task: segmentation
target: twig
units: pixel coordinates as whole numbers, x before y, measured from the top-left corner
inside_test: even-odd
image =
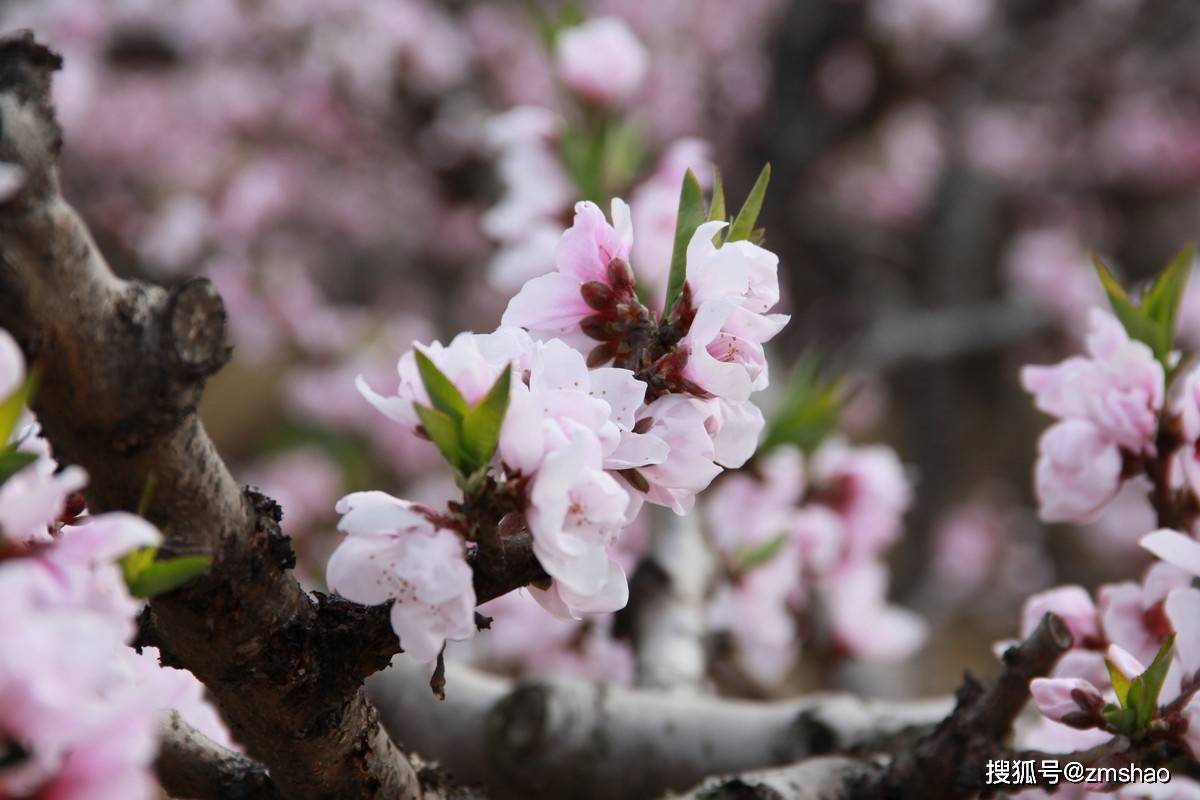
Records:
[[[282,800],[282,796],[263,767],[245,756],[222,747],[184,721],[176,711],[169,711],[164,717],[160,726],[159,752],[154,765],[162,788],[172,797],[182,800],[224,800],[229,797],[244,800]]]

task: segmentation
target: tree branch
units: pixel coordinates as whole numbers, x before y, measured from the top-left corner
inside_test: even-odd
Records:
[[[428,691],[428,669],[398,658],[391,668],[371,677],[367,686],[391,735],[406,748],[442,763],[459,778],[483,784],[494,797],[546,796],[579,798],[654,797],[668,790],[684,790],[708,776],[787,764],[814,755],[855,750],[889,750],[910,744],[950,711],[948,698],[897,703],[867,700],[840,693],[822,694],[785,702],[765,703],[627,689],[568,680],[516,682],[453,663],[447,664],[447,698],[439,702]]]
[[[731,776],[711,778],[684,794],[677,796],[682,800],[840,800],[860,796],[861,788],[873,782],[883,769],[871,759],[840,756],[827,756],[807,760],[786,767]]]
[[[163,554],[200,553],[213,558],[209,573],[150,603],[150,630],[166,661],[188,668],[207,685],[239,742],[270,770],[281,792],[289,798],[390,798],[416,795],[422,787],[411,763],[393,746],[361,688],[364,671],[379,661],[336,647],[346,641],[344,626],[322,626],[326,617],[289,572],[294,556],[279,528],[280,509],[265,497],[238,489],[195,414],[203,382],[229,358],[222,301],[207,280],[194,280],[171,291],[114,277],[77,214],[60,196],[56,162],[62,140],[49,99],[50,78],[62,60],[26,33],[0,38],[0,159],[20,166],[27,180],[17,194],[0,204],[0,324],[11,331],[43,373],[34,408],[60,460],[85,467],[91,477],[86,497],[93,511],[135,510],[149,478],[155,481],[146,516],[166,531]]]
[[[214,742],[182,719],[176,711],[169,711],[164,717],[160,726],[159,751],[155,766],[161,786],[170,796],[182,800],[219,800],[236,797],[242,800],[282,800],[282,796],[263,767],[259,764]]]
[[[707,671],[705,603],[714,573],[715,560],[701,530],[698,511],[684,517],[657,515],[648,554],[638,566],[631,581],[629,606],[620,614],[628,623],[635,648],[638,686],[668,691],[699,692],[704,688]]]
[[[904,800],[947,800],[972,796],[984,788],[987,761],[1001,754],[1018,716],[1028,700],[1031,679],[1049,674],[1057,660],[1072,646],[1072,635],[1058,616],[1048,612],[1029,638],[1004,652],[1002,670],[986,689],[970,676],[957,693],[955,710],[912,749],[900,754],[870,793],[862,796]]]

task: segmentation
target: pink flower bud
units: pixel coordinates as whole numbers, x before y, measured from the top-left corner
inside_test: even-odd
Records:
[[[623,21],[614,17],[605,17],[586,22],[580,26],[566,30],[559,34],[556,49],[556,59],[560,79],[572,91],[586,101],[608,107],[622,105],[632,98],[640,88],[646,73],[648,57],[644,47]]]
[[[1077,419],[1068,419],[1049,428],[1039,440],[1039,457],[1035,471],[1040,517],[1047,522],[1090,522],[1117,492],[1121,483],[1122,457],[1116,444],[1091,423]]]
[[[1077,678],[1037,678],[1032,681],[1030,687],[1031,694],[1040,712],[1049,719],[1077,728],[1090,728],[1095,726],[1099,710],[1103,704],[1101,693],[1089,681]]]

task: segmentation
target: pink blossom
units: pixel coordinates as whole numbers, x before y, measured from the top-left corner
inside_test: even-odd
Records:
[[[1176,635],[1174,653],[1185,674],[1183,679],[1188,683],[1194,681],[1200,674],[1200,627],[1195,623],[1200,617],[1200,590],[1188,586],[1172,590],[1165,600],[1164,611]]]
[[[1164,369],[1145,344],[1130,339],[1119,321],[1106,311],[1094,308],[1089,319],[1090,332],[1087,338],[1088,357],[1072,357],[1052,367],[1027,366],[1022,370],[1021,381],[1026,390],[1033,394],[1037,408],[1061,419],[1088,420],[1106,436],[1130,451],[1138,453],[1152,449],[1164,396]]]
[[[909,657],[928,637],[928,624],[912,611],[888,603],[886,598],[888,579],[886,567],[876,562],[862,562],[827,578],[820,584],[820,592],[829,615],[829,622],[837,644],[848,653],[867,660],[894,661]]]
[[[641,407],[647,385],[628,370],[613,368],[588,369],[583,355],[560,340],[538,342],[530,352],[523,372],[528,375],[528,384],[519,381],[510,389],[510,404],[500,436],[500,455],[505,464],[527,474],[533,474],[547,453],[566,445],[578,426],[592,432],[600,442],[604,467],[618,470],[664,461],[668,454],[667,445],[656,437],[634,432],[635,414]]]
[[[143,647],[140,653],[133,654],[142,685],[153,694],[160,708],[176,710],[183,720],[220,745],[235,750],[239,749],[232,739],[228,728],[215,709],[206,699],[204,685],[188,670],[164,666],[159,663],[160,654],[156,647]]]
[[[795,614],[786,601],[794,593],[801,576],[795,550],[784,548],[765,564],[754,569],[734,583],[721,585],[715,592],[707,611],[709,626],[715,630],[727,632],[736,644],[737,662],[743,672],[761,685],[772,686],[779,683],[793,665],[798,654]]]
[[[1093,520],[1116,494],[1120,486],[1122,458],[1117,445],[1091,423],[1078,419],[1067,419],[1056,424],[1044,432],[1039,441],[1039,455],[1035,470],[1035,481],[1039,504],[1039,515],[1045,522],[1087,522]]]
[[[622,19],[615,17],[603,17],[590,20],[578,26],[560,32],[557,39],[555,56],[559,76],[565,86],[586,101],[603,106],[617,106],[627,103],[640,89],[647,70],[648,56],[644,47]]]
[[[1100,691],[1088,681],[1078,678],[1035,678],[1030,685],[1031,694],[1040,712],[1046,717],[1054,721],[1069,724],[1073,721],[1082,722],[1072,727],[1094,727],[1087,724],[1095,715],[1095,711],[1101,707],[1103,703]]]
[[[901,518],[911,502],[912,490],[903,466],[895,452],[886,446],[853,447],[840,438],[831,437],[813,455],[810,467],[810,481],[818,487],[819,500],[833,508],[845,519],[847,531],[846,557],[852,560],[874,556],[895,540],[900,532]]]
[[[1101,586],[1097,593],[1099,613],[1105,638],[1132,653],[1141,660],[1150,662],[1166,637],[1168,627],[1162,604],[1173,590],[1188,586],[1191,579],[1187,573],[1165,562],[1157,562],[1147,572],[1142,584],[1129,581]]]
[[[697,493],[704,490],[721,471],[715,460],[715,446],[706,426],[711,414],[704,402],[684,395],[669,394],[659,398],[638,413],[639,421],[652,420],[646,433],[665,442],[668,448],[668,456],[664,461],[638,469],[650,486],[645,496],[648,501],[670,508],[677,514],[686,514],[692,507]]]
[[[798,448],[783,446],[771,451],[764,459],[758,476],[743,471],[730,473],[712,488],[705,510],[710,535],[716,548],[726,554],[761,545],[771,540],[789,527],[805,489],[804,456]]]
[[[526,328],[533,333],[549,337],[557,336],[572,344],[584,345],[588,340],[579,329],[580,321],[596,312],[585,301],[581,291],[585,283],[596,282],[611,285],[609,265],[616,259],[628,263],[633,236],[629,207],[619,199],[614,199],[612,205],[613,224],[609,224],[600,208],[590,201],[576,204],[574,223],[561,237],[556,253],[556,271],[529,280],[509,303],[502,318],[502,325]]]
[[[1200,543],[1184,533],[1168,529],[1159,529],[1141,538],[1140,545],[1159,558],[1192,575],[1200,576]]]
[[[1089,641],[1095,642],[1101,638],[1096,607],[1087,591],[1078,585],[1071,585],[1052,588],[1031,596],[1026,600],[1022,612],[1020,634],[1022,638],[1030,636],[1042,620],[1046,613],[1054,613],[1060,617],[1071,632],[1075,647],[1082,647]]]
[[[624,606],[629,596],[625,576],[619,565],[609,557],[609,551],[624,524],[630,500],[629,495],[613,477],[601,469],[601,446],[595,435],[580,427],[574,431],[567,445],[550,453],[545,459],[531,485],[526,515],[534,541],[534,554],[555,583],[550,593],[534,594],[545,607],[575,615],[613,611]]]
[[[471,570],[465,559],[462,541],[451,531],[436,527],[417,506],[378,491],[349,494],[338,502],[336,510],[343,516],[338,529],[348,534],[331,557],[327,566],[327,582],[331,589],[355,602],[370,605],[392,600],[391,622],[404,650],[417,660],[425,663],[436,657],[447,639],[466,639],[473,635],[475,598]]]

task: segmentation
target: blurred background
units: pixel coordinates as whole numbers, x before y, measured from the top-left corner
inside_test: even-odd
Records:
[[[731,199],[744,197],[765,161],[774,171],[762,218],[768,247],[779,254],[790,326],[772,344],[773,389],[763,404],[769,416],[839,375],[840,414],[816,433],[895,449],[913,491],[890,552],[890,598],[928,623],[922,642],[879,661],[799,642],[820,625],[802,622],[784,629],[785,669],[757,677],[752,666],[716,679],[728,693],[763,697],[828,684],[906,695],[950,690],[966,668],[990,670],[992,641],[1015,635],[1022,598],[1054,583],[1136,578],[1145,559],[1135,544],[1154,518],[1134,487],[1100,526],[1046,529],[1032,510],[1031,471],[1041,420],[1016,380],[1019,365],[1055,361],[1079,347],[1089,307],[1104,301],[1087,252],[1097,250],[1130,281],[1150,275],[1195,236],[1200,194],[1200,8],[1188,0],[655,0],[596,0],[584,3],[393,0],[3,0],[2,28],[30,28],[67,59],[55,93],[65,133],[64,185],[119,274],[170,284],[201,274],[216,282],[230,311],[235,361],[210,383],[202,415],[239,480],[260,486],[281,503],[307,585],[320,589],[323,562],[338,540],[333,503],[345,492],[372,487],[435,504],[452,496],[453,484],[432,447],[379,417],[353,387],[359,373],[377,388],[395,388],[395,359],[413,343],[495,328],[507,300],[525,279],[553,268],[553,246],[576,200],[624,196],[633,202],[638,280],[661,292],[682,169],[692,166],[707,186],[717,165]],[[551,624],[543,618],[471,642],[460,656],[508,673],[566,673],[629,682],[631,655],[609,621]],[[613,53],[613,77],[629,84],[620,97],[599,97],[565,78],[558,49],[565,31],[615,17],[640,43],[642,62]],[[1184,343],[1200,345],[1200,280],[1193,280],[1181,317]],[[624,537],[633,563],[649,522]],[[515,600],[496,615],[541,614]]]

